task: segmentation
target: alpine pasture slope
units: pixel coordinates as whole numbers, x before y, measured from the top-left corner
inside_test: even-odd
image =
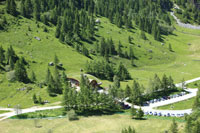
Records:
[[[140,39],[140,31],[134,23],[133,25],[134,29],[127,30],[123,28],[119,28],[115,25],[109,22],[109,20],[103,17],[100,17],[101,23],[98,27],[98,31],[96,31],[96,40],[100,40],[101,37],[112,38],[116,47],[120,40],[123,46],[122,50],[128,47],[132,46],[137,60],[135,60],[136,67],[131,66],[130,61],[126,59],[117,56],[109,59],[116,63],[122,62],[126,65],[133,79],[136,79],[147,88],[149,79],[156,73],[160,76],[164,74],[171,75],[176,82],[181,82],[184,77],[185,80],[194,78],[200,75],[198,68],[200,64],[199,57],[200,45],[199,47],[200,37],[200,30],[185,29],[177,26],[174,21],[175,31],[169,36],[162,35],[163,42],[155,41],[152,36],[146,33],[147,40]],[[7,14],[5,14],[9,24],[7,31],[0,31],[0,44],[5,49],[12,45],[18,56],[24,56],[30,65],[27,71],[29,75],[33,71],[35,72],[38,82],[42,82],[44,81],[49,62],[51,62],[56,54],[66,70],[67,76],[79,79],[81,73],[80,69],[84,69],[86,62],[92,60],[84,56],[71,47],[61,43],[55,37],[55,26],[47,26],[39,22],[39,27],[37,27],[36,21],[32,19],[28,19],[21,17],[19,19]],[[30,84],[26,85],[19,82],[9,83],[6,78],[6,73],[0,73],[1,81],[0,106],[6,107],[10,103],[12,108],[13,106],[19,104],[24,108],[33,106],[32,97],[33,94],[40,95],[44,99],[53,102],[60,101],[62,96],[54,97],[49,97],[45,88],[40,88],[35,85]],[[29,93],[17,91],[18,88],[21,88],[25,86],[29,86],[35,89],[28,92]],[[132,80],[120,83],[123,89],[128,84],[132,84]],[[103,87],[108,87],[111,83],[110,81],[102,80],[103,84]],[[95,46],[94,45],[86,42],[83,42],[89,49]],[[128,36],[134,37],[131,45],[128,41]],[[102,57],[91,55],[94,61],[95,60]],[[170,43],[174,52],[170,52],[168,48]],[[48,28],[48,32],[43,31],[44,27]],[[34,38],[35,37],[40,37],[41,42]],[[0,8],[4,8],[4,5],[0,5]]]

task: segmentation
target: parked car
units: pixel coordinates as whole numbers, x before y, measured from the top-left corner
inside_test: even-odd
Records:
[[[153,115],[153,113],[151,112],[149,112],[149,115]]]
[[[149,115],[149,112],[148,111],[143,113],[146,115]]]
[[[170,117],[171,116],[170,113],[167,113],[167,116]]]
[[[156,116],[157,116],[157,112],[154,112],[153,115]]]
[[[171,114],[172,117],[175,117],[175,114]]]
[[[162,116],[162,115],[161,111],[159,114],[158,112],[158,116]]]

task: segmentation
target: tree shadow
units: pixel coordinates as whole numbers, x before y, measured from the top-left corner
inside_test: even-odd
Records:
[[[108,111],[94,110],[96,111],[86,111],[79,113],[78,114],[78,115],[86,117],[93,116],[97,116],[108,115],[112,115],[118,113],[116,112],[120,113],[124,113],[124,111],[110,111],[106,110]]]

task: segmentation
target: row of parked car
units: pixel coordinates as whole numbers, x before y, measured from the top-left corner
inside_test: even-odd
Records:
[[[187,94],[185,93],[187,92],[181,92],[181,93],[168,96],[164,96],[161,98],[151,100],[147,101],[144,103],[143,102],[143,106],[148,106],[150,104],[156,103],[162,101],[163,101],[174,98],[179,97]]]
[[[187,114],[186,113],[184,114],[180,114],[168,113],[154,112],[149,111],[151,112],[146,111],[148,112],[144,112],[145,115],[149,115],[158,116],[171,117],[183,117]]]

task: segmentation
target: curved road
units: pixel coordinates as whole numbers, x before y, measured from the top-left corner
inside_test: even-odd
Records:
[[[179,19],[175,16],[174,12],[169,13],[172,15],[170,16],[174,16],[173,17],[176,21],[179,26],[186,28],[192,29],[196,29],[200,30],[200,26],[198,26],[190,24],[187,23],[187,24],[180,21],[180,19]],[[180,9],[178,5],[175,4],[174,6],[176,6],[174,8]]]
[[[172,114],[185,114],[185,113],[189,114],[193,111],[191,109],[183,110],[159,110],[153,109],[156,107],[170,104],[182,101],[196,96],[198,89],[184,89],[190,93],[176,98],[175,98],[163,101],[151,104],[148,106],[144,106],[140,107],[142,108],[144,112],[150,112],[154,113],[155,112],[165,114],[169,113]],[[45,110],[56,109],[64,107],[62,106],[52,106],[50,107],[33,107],[25,109],[22,109],[20,114],[28,113],[33,112]],[[4,110],[11,111],[11,112],[0,114],[0,121],[1,121],[8,118],[16,115],[15,110],[11,108],[0,108],[0,110]],[[200,80],[200,77],[196,78],[191,80],[185,81],[185,84],[191,83],[196,81]],[[125,101],[127,100],[127,99],[124,101],[126,105],[132,106],[132,104]],[[180,83],[176,84],[177,87],[181,87],[182,85],[182,83]],[[139,106],[135,106],[135,108],[139,108]]]

